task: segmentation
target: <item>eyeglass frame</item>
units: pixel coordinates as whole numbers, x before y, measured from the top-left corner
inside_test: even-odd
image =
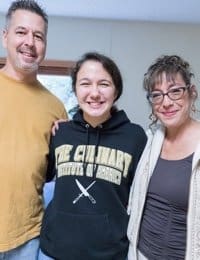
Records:
[[[161,104],[163,101],[165,96],[166,96],[171,100],[173,101],[180,100],[187,89],[188,90],[191,86],[192,85],[188,85],[184,86],[178,86],[180,87],[173,86],[166,92],[165,93],[161,90],[157,90],[150,92],[147,93],[147,96],[146,96],[149,102],[154,105],[157,104]],[[151,96],[153,92],[160,92],[160,93],[162,97],[161,101],[157,102],[152,102],[150,99]],[[173,89],[174,90],[176,89],[180,90],[181,88],[183,91],[180,97],[176,98],[171,98],[169,95],[170,92],[171,94]]]

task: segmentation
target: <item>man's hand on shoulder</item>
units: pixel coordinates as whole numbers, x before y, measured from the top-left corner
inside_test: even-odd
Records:
[[[69,120],[67,119],[59,119],[55,121],[54,121],[51,131],[51,132],[54,137],[56,134],[56,132],[59,128],[59,123],[63,122],[67,122]]]

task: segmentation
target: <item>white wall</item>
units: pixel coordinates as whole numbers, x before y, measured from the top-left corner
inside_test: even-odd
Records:
[[[159,55],[166,54],[176,54],[180,55],[191,63],[194,72],[196,76],[196,82],[199,86],[200,70],[200,56],[199,52],[200,44],[200,25],[194,25],[162,23],[132,22],[113,21],[84,19],[74,19],[59,17],[50,17],[49,31],[48,36],[48,45],[46,59],[77,60],[84,52],[96,50],[113,58],[119,66],[123,75],[124,83],[124,91],[123,95],[118,103],[118,107],[125,109],[131,120],[140,124],[145,128],[148,126],[149,107],[145,98],[145,93],[142,88],[142,83],[143,75],[147,68]],[[4,23],[4,18],[0,14],[0,26],[2,27]],[[5,52],[1,45],[0,52],[0,56],[5,56]]]

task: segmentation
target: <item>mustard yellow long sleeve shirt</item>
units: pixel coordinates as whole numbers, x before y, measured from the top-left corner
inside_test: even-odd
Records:
[[[0,72],[0,178],[1,182],[0,187],[0,253],[14,248],[39,235],[43,212],[42,195],[42,190],[45,178],[47,163],[47,157],[49,150],[49,146],[50,132],[53,121],[59,118],[66,118],[66,113],[63,104],[37,81],[33,85],[28,85],[12,79]]]

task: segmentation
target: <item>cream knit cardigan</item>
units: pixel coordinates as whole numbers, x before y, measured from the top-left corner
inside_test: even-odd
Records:
[[[128,214],[130,214],[130,218],[127,232],[130,243],[129,245],[128,260],[137,260],[137,246],[138,236],[142,214],[149,182],[151,176],[161,151],[162,144],[164,139],[164,128],[160,125],[154,134],[149,130],[147,131],[148,141],[137,168],[133,183],[131,188],[128,209]],[[192,168],[192,172],[190,185],[189,204],[188,208],[187,225],[187,236],[186,255],[185,260],[200,260],[200,142],[193,156]]]

